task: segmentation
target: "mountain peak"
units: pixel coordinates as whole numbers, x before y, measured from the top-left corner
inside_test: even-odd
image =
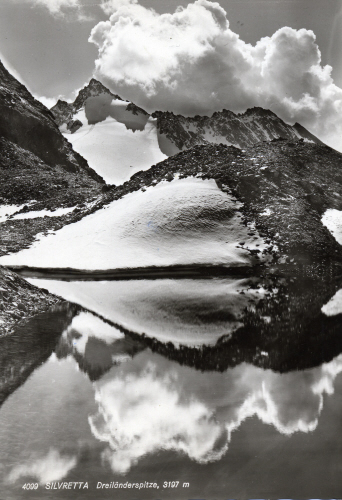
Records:
[[[86,100],[90,97],[99,96],[97,95],[105,94],[110,95],[113,99],[118,100],[123,100],[119,95],[114,94],[100,82],[96,79],[92,78],[88,84],[84,88],[80,90],[73,104],[74,110],[77,111],[84,106]]]

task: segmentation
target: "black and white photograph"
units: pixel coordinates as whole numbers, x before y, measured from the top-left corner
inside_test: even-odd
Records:
[[[0,500],[217,500],[342,499],[342,0],[0,0]]]

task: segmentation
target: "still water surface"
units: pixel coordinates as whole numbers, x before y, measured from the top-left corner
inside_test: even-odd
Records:
[[[342,355],[309,369],[279,373],[244,361],[223,371],[196,370],[174,356],[160,355],[138,336],[131,336],[124,330],[79,307],[67,304],[37,318],[12,337],[0,339],[1,358],[0,411],[0,498],[8,500],[85,498],[149,499],[308,498],[342,498],[342,455]],[[98,483],[122,482],[141,483],[146,481],[158,484],[159,490],[95,489]],[[44,484],[53,482],[88,481],[89,490],[46,490]],[[213,292],[214,283],[209,281],[205,293],[204,283],[194,284],[194,294],[206,293],[220,298],[213,306],[215,311],[222,306],[222,280],[217,280],[217,296]],[[186,302],[182,311],[178,305],[174,309],[179,321],[190,321]],[[184,279],[185,295],[179,293],[182,286],[179,282],[176,289],[179,298],[189,295],[189,281]],[[27,482],[40,484],[36,491],[25,491],[20,487]],[[180,481],[177,490],[163,487],[164,482]],[[222,324],[206,321],[207,327],[215,332]],[[230,280],[226,289],[230,294],[236,291]],[[170,330],[170,316],[168,314],[166,331]],[[131,307],[127,292],[124,303]],[[158,324],[162,325],[162,316],[158,315]],[[157,297],[151,294],[151,304]],[[160,342],[168,340],[161,335]]]

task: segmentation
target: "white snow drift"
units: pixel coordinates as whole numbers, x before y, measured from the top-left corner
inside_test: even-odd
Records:
[[[152,165],[165,159],[166,157],[161,151],[159,147],[155,120],[149,119],[143,130],[138,130],[134,131],[126,128],[125,124],[119,122],[112,117],[108,117],[103,121],[92,125],[86,124],[73,134],[64,134],[67,139],[72,143],[74,150],[81,154],[86,159],[91,167],[109,183],[119,185],[125,182],[136,172],[142,170],[147,170]]]
[[[249,265],[252,261],[248,249],[263,249],[266,245],[255,229],[251,237],[250,228],[242,224],[237,202],[229,195],[221,191],[212,179],[204,181],[196,178],[187,178],[168,182],[164,181],[153,187],[131,193],[75,223],[65,226],[54,234],[43,236],[30,247],[17,253],[0,257],[0,263],[4,265],[23,265],[35,267],[70,268],[91,270],[191,264]]]

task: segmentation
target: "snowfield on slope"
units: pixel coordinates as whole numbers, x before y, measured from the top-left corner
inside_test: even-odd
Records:
[[[158,142],[156,120],[149,118],[143,130],[129,130],[126,125],[109,116],[105,120],[90,126],[85,119],[80,120],[85,124],[79,130],[72,134],[64,133],[65,137],[72,143],[74,149],[88,161],[89,166],[105,179],[107,183],[118,185],[122,184],[126,181],[135,173],[142,170],[146,170],[155,164],[167,158],[160,150]],[[79,115],[75,115],[75,119],[81,119]]]
[[[213,180],[202,180],[197,178],[176,179],[171,182],[164,181],[153,187],[131,193],[75,223],[67,225],[54,234],[44,235],[29,248],[0,258],[0,264],[50,268],[71,268],[83,270],[96,270],[158,266],[203,264],[236,266],[252,264],[251,254],[248,249],[261,251],[267,246],[256,230],[244,225],[238,209],[240,205],[233,197],[221,191]]]

